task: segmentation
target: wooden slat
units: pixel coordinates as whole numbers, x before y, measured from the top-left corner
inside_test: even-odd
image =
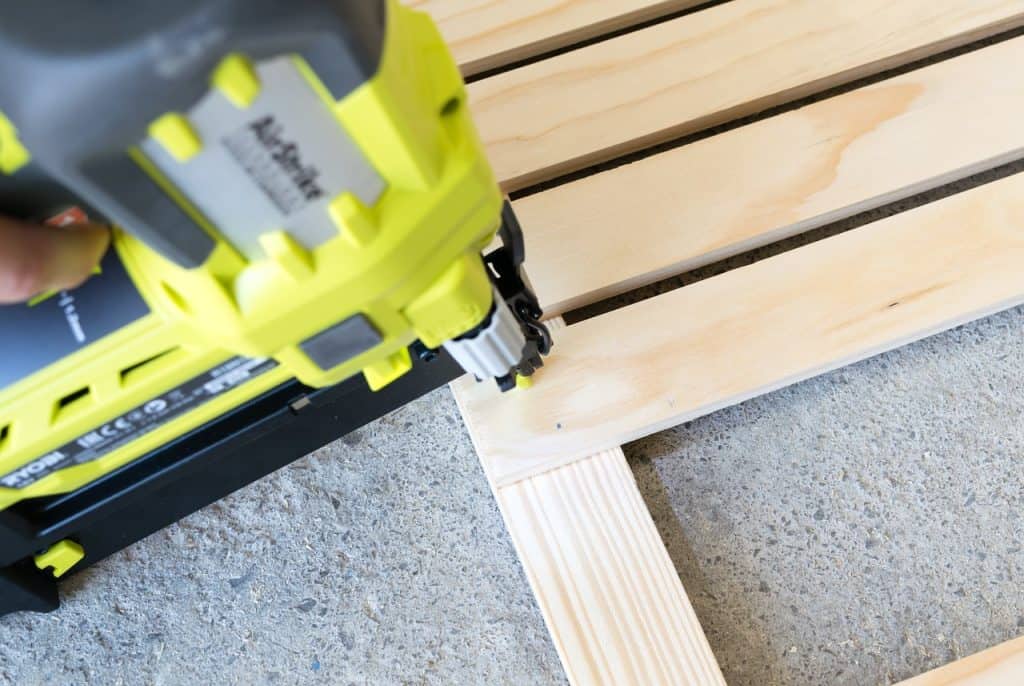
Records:
[[[583,685],[649,686],[659,684],[721,686],[725,683],[695,614],[642,499],[621,450],[617,448],[494,491],[508,529],[571,683]]]
[[[475,118],[499,179],[509,191],[632,150],[802,96],[935,53],[1024,23],[1024,0],[787,0],[736,0],[470,84],[470,95]]]
[[[1024,636],[965,658],[899,683],[897,686],[1019,686],[1024,683]]]
[[[643,501],[620,447],[577,460],[574,464],[492,489],[570,682],[579,684],[724,686],[723,678],[696,616]],[[564,330],[565,322],[557,318],[548,323],[553,332]],[[455,394],[462,408],[460,393]]]
[[[1024,155],[1024,95],[1018,66],[1024,64],[1024,37],[981,50],[661,154],[515,201],[514,206],[527,235],[528,272],[547,314],[556,314],[922,191]]]
[[[492,481],[499,486],[640,437],[1024,301],[1024,175],[1017,175],[804,247],[580,323],[558,333],[553,353],[530,391],[501,395],[489,384],[475,384],[464,379],[456,383],[467,423]]]
[[[405,4],[427,12],[434,18],[459,63],[464,74],[468,76],[532,57],[607,33],[694,6],[703,0],[405,0]]]

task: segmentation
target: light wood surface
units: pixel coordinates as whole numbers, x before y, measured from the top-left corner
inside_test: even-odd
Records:
[[[934,187],[1024,155],[1024,90],[1018,65],[1024,65],[1024,38],[1018,38],[655,156],[515,201],[514,207],[527,235],[527,269],[547,314],[556,314]]]
[[[868,75],[1024,23],[1024,0],[785,0],[735,0],[470,84],[471,106],[498,178],[509,191],[629,151]]]
[[[649,686],[658,684],[721,686],[725,683],[696,616],[643,501],[621,450],[614,449],[496,490],[499,506],[570,682],[581,685]]]
[[[529,58],[610,32],[694,6],[703,0],[404,0],[405,4],[427,12],[434,18],[459,63],[464,75],[470,76],[524,59]]]
[[[643,500],[620,447],[594,454],[562,468],[492,488],[514,545],[570,682],[579,685],[652,686],[657,684],[695,686],[724,686],[723,678],[699,622]],[[565,329],[564,321],[557,317],[548,323],[553,333]],[[464,396],[453,386],[457,402],[465,417]],[[480,456],[487,472],[487,460]]]
[[[463,414],[492,482],[499,486],[652,433],[1024,301],[1024,175],[1017,175],[579,323],[557,333],[553,352],[529,391],[500,394],[490,385],[457,380]]]
[[[1024,683],[1024,636],[946,665],[900,683],[896,686],[1019,686]]]
[[[1024,301],[1024,178],[1009,178],[556,332],[556,348],[531,391],[500,395],[492,386],[459,379],[453,388],[532,588],[572,684],[724,684],[723,677],[617,445]],[[1009,160],[1023,151],[1013,125],[1024,111],[1024,94],[1014,81],[1023,58],[1021,38],[515,202],[527,232],[530,272],[547,308],[556,312],[789,235]],[[929,55],[1024,23],[1024,0],[864,0],[734,0],[724,4],[480,81],[470,87],[472,106],[499,179],[510,190]],[[630,6],[669,12],[668,3],[426,0],[419,3],[438,17],[468,74],[643,20]],[[901,686],[1022,684],[1024,646],[1017,640],[905,682]]]

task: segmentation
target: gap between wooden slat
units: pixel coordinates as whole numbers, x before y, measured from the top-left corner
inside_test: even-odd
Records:
[[[895,686],[1018,686],[1024,683],[1024,636],[959,660],[899,683]]]
[[[1024,24],[1024,0],[864,0],[854,3],[843,0],[736,0],[476,82],[469,87],[472,109],[498,178],[508,192],[640,148],[793,100]]]
[[[434,18],[466,77],[530,58],[626,27],[661,17],[699,4],[705,0],[403,0],[404,4],[427,12]]]
[[[893,348],[1024,301],[1024,175],[1016,175],[579,323],[556,333],[554,349],[529,392],[500,394],[489,385],[462,379],[454,383],[466,422],[492,483],[499,487],[807,378]]]
[[[724,683],[720,672],[629,473],[619,449],[497,489],[498,499],[571,680],[577,683]],[[865,163],[872,153],[904,149],[892,159],[928,163],[935,175],[916,181],[913,177],[916,170],[883,166],[886,176],[867,174],[859,181],[875,181],[875,187],[899,189],[869,198],[869,189],[858,189],[865,199],[840,207],[844,193],[854,187],[838,168],[826,188],[800,193],[805,187],[766,187],[769,197],[747,195],[733,217],[747,216],[746,226],[717,247],[713,235],[696,242],[685,231],[701,219],[686,215],[686,209],[698,206],[670,193],[662,197],[665,222],[651,221],[639,227],[657,227],[661,237],[672,222],[680,224],[678,233],[670,234],[685,251],[674,263],[667,263],[664,243],[654,242],[663,264],[653,269],[633,265],[629,260],[615,260],[626,278],[617,283],[566,287],[565,292],[584,293],[577,298],[547,303],[546,308],[560,313],[569,307],[632,288],[655,279],[806,230],[1016,157],[1020,151],[991,136],[982,142],[975,132],[1004,134],[1011,129],[1005,123],[1019,120],[1020,93],[1005,87],[1010,83],[989,83],[999,67],[983,62],[995,58],[995,47],[977,58],[973,74],[943,74],[944,83],[929,82],[930,71],[956,72],[948,64],[867,89],[788,115],[789,125],[799,118],[807,126],[802,133],[812,134],[829,125],[853,125],[811,142],[813,158],[799,160],[785,181],[792,185],[804,170],[812,180],[824,178],[814,164],[831,156],[849,167],[849,159],[843,159],[854,143],[874,145],[859,151]],[[584,27],[571,12],[583,4],[543,8],[548,2],[482,3],[476,0],[414,0],[410,2],[438,15],[466,74],[474,74],[695,4],[697,0],[669,2],[590,2]],[[629,226],[637,209],[651,208],[651,196],[679,182],[671,178],[671,171],[689,171],[697,182],[682,187],[705,199],[704,210],[716,187],[699,182],[716,180],[715,170],[748,189],[759,180],[779,181],[766,175],[753,163],[772,160],[739,156],[727,149],[724,140],[739,149],[756,150],[744,136],[752,133],[744,130],[732,137],[720,137],[699,145],[572,185],[575,199],[598,197],[621,199],[613,216],[608,205],[602,206],[596,218],[609,226]],[[1017,639],[904,682],[900,686],[958,686],[1014,684],[1024,681],[1024,639]],[[540,212],[550,223],[534,223],[562,241],[562,251],[577,258],[567,263],[589,265],[583,273],[608,275],[608,270],[592,270],[595,256],[585,254],[592,241],[575,250],[563,241],[575,233],[551,221],[555,216],[542,205],[554,198],[568,224],[583,222],[594,203],[574,204],[569,192],[541,194],[516,204],[522,217],[540,205]],[[563,571],[574,565],[575,574],[559,579],[536,576],[537,550],[523,543],[523,523],[535,524],[524,534],[531,539],[541,532],[547,533],[545,554],[561,557]],[[800,138],[788,130],[777,136],[780,122],[772,120],[756,127],[761,140],[786,145],[773,160],[794,163],[790,155]],[[594,584],[581,595],[567,592],[564,585],[555,596],[559,600],[587,598],[587,607],[574,606],[560,616],[544,590],[560,583],[570,586]],[[685,154],[695,150],[708,158],[745,159],[741,170],[751,176],[736,176],[737,169],[705,168]],[[601,632],[586,637],[590,645],[580,645],[577,625],[580,616],[610,613]],[[905,135],[923,129],[939,140],[979,144],[972,151],[950,144],[914,151],[904,144],[926,144],[927,139]],[[937,112],[950,118],[937,120],[935,105],[925,97],[952,93],[954,87],[962,102],[940,102],[948,107]],[[535,490],[530,506],[545,519],[531,522],[516,499],[526,490]],[[871,115],[865,125],[854,118],[834,118],[834,108],[847,106]],[[808,218],[766,230],[762,227],[787,211],[799,216],[801,209]],[[956,136],[954,131],[941,128],[965,121],[972,123],[972,136]],[[1012,65],[1020,63],[1020,41],[1014,42],[1004,75],[1013,72]],[[645,572],[632,589],[626,575],[637,573],[636,563],[646,557]],[[558,289],[534,274],[543,292],[557,298]],[[785,204],[786,190],[795,192],[807,205]],[[917,123],[907,114],[920,113],[922,107],[929,108],[926,121]],[[986,158],[976,150],[993,142],[997,153]],[[999,121],[987,124],[978,119],[978,113],[995,113]],[[625,187],[645,190],[643,198],[615,191]],[[727,182],[716,188],[726,201],[716,209],[728,208]],[[639,176],[663,182],[659,187],[635,183]],[[984,98],[993,96],[1005,98],[996,106],[983,105]],[[633,231],[632,246],[641,245],[648,238]],[[634,254],[617,249],[596,259]],[[968,157],[971,152],[981,161],[956,161],[958,153]],[[886,140],[877,133],[882,124],[890,124]],[[928,153],[952,153],[944,159],[928,159]],[[970,85],[983,86],[983,93],[969,93]],[[560,271],[561,278],[571,283],[575,275]],[[970,111],[954,112],[957,104],[969,106]],[[893,130],[891,124],[898,119],[904,131]],[[591,234],[596,227],[591,217],[588,223]],[[823,113],[823,122],[808,121]],[[752,205],[766,214],[750,213]],[[900,102],[904,94],[915,104]],[[639,279],[629,279],[635,273],[647,274]],[[837,209],[823,209],[832,200]],[[611,570],[599,568],[610,560]],[[748,221],[751,214],[764,222]],[[536,248],[538,235],[530,235]],[[782,193],[783,201],[772,204]],[[950,168],[943,176],[937,170]],[[635,541],[643,539],[640,551]]]
[[[1017,38],[858,90],[515,201],[514,208],[527,236],[527,269],[547,315],[555,315],[948,183],[1024,155],[1024,94],[1017,65],[1024,64],[1024,38]]]
[[[616,448],[549,472],[495,490],[495,496],[571,684],[579,684],[724,686],[722,675],[690,603],[637,488],[621,450]]]

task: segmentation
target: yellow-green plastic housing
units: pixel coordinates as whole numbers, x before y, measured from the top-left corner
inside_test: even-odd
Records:
[[[329,210],[339,235],[309,251],[282,232],[265,234],[260,241],[267,258],[249,263],[222,240],[202,267],[186,271],[124,232],[115,230],[114,247],[153,313],[0,392],[0,473],[9,472],[237,355],[274,358],[280,365],[92,462],[59,470],[23,489],[0,488],[0,511],[23,499],[73,491],[295,376],[312,387],[330,385],[362,372],[374,390],[410,369],[407,346],[418,338],[434,347],[471,329],[485,317],[492,303],[491,287],[480,255],[499,227],[502,198],[469,116],[464,85],[454,62],[431,19],[390,0],[385,44],[378,74],[336,103],[306,63],[294,56],[297,65],[388,185],[375,205],[367,208],[349,193],[334,199]],[[377,346],[332,369],[321,369],[300,350],[300,342],[357,313],[366,317],[383,338]],[[242,106],[252,89],[246,85],[244,60],[228,55],[214,86],[228,89]],[[216,237],[218,233],[169,185],[166,189]],[[187,128],[163,124],[168,140],[187,138]],[[78,398],[62,405],[61,398]]]

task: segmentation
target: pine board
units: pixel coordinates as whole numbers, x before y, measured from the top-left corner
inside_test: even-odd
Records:
[[[1024,91],[1017,66],[1024,64],[1024,38],[1018,38],[786,113],[513,202],[527,237],[528,271],[547,315],[554,315],[849,216],[946,183],[1024,155]]]
[[[518,554],[571,683],[584,685],[648,686],[654,684],[724,686],[724,680],[696,616],[641,497],[621,450],[616,448],[494,491]]]
[[[571,683],[725,683],[640,496],[618,444],[1024,301],[1024,176],[1010,178],[556,332],[557,347],[533,391],[499,396],[488,384],[454,383],[457,398]],[[549,313],[555,313],[818,226],[1014,159],[1024,152],[1014,126],[1024,112],[1024,94],[1013,79],[1024,58],[1024,38],[938,64],[515,202],[527,232],[531,276]],[[958,0],[844,3],[830,0],[737,0],[483,80],[470,87],[473,108],[500,180],[509,191],[1024,24],[1024,0]],[[590,13],[577,33],[556,22],[585,3],[491,3],[480,0],[426,0],[449,36],[463,30],[465,48],[453,37],[466,73],[475,73],[643,19],[639,14],[615,14],[611,24]],[[1024,664],[1015,641],[905,682],[902,686],[1016,684]],[[631,3],[594,2],[588,7],[621,10]]]
[[[434,18],[461,68],[464,75],[470,76],[506,65],[694,6],[702,0],[406,0],[405,4],[427,12]]]
[[[497,176],[508,192],[639,148],[788,101],[1024,24],[1024,0],[864,0],[855,3],[835,0],[735,0],[470,84],[471,106]]]
[[[1024,637],[1018,638],[899,683],[897,686],[1018,686],[1024,683]]]
[[[489,384],[477,384],[465,378],[455,382],[466,422],[492,483],[500,486],[676,425],[721,408],[893,348],[1024,301],[1024,175],[1017,175],[591,319],[557,332],[555,348],[529,392],[500,394]]]

